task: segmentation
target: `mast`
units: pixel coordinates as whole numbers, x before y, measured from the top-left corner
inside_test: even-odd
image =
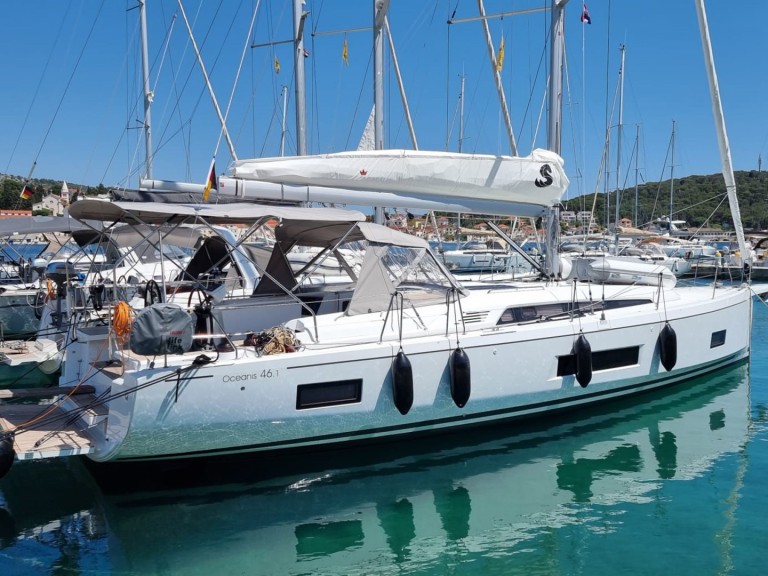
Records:
[[[675,122],[673,119],[672,124],[671,147],[670,185],[670,191],[669,222],[669,227],[670,237],[672,234],[672,223],[674,207],[674,164],[675,142]]]
[[[706,13],[703,0],[696,0],[697,13],[710,89],[714,117],[720,151],[724,177],[734,226],[743,263],[748,266],[751,262],[751,256],[747,248],[740,214],[740,210],[736,193],[736,184],[733,169],[728,138],[725,123],[717,76],[714,61],[708,27]]]
[[[616,250],[618,250],[618,230],[620,218],[621,171],[622,143],[623,121],[624,87],[625,46],[623,44],[619,46],[621,51],[620,78],[619,116],[617,131],[616,190],[615,211],[614,228],[614,235],[616,239]]]
[[[374,0],[374,16],[373,35],[374,55],[373,59],[374,97],[374,142],[375,150],[384,149],[383,134],[384,117],[383,96],[383,28],[387,11],[389,6],[389,0]],[[376,206],[374,210],[374,222],[380,224],[384,223],[383,207]]]
[[[140,27],[141,35],[141,49],[144,97],[144,127],[146,167],[145,176],[148,180],[152,178],[152,165],[153,161],[152,154],[151,131],[151,105],[153,98],[153,94],[150,86],[149,71],[148,43],[147,36],[146,9],[146,0],[139,0]]]
[[[464,101],[465,81],[465,77],[462,73],[460,87],[460,118],[459,127],[458,148],[458,152],[462,153],[462,148],[464,137]]]
[[[638,165],[639,161],[639,146],[640,126],[639,123],[636,127],[635,154],[635,202],[634,209],[633,226],[638,227],[639,223],[638,219],[639,215],[638,208],[638,191],[639,169]]]
[[[552,0],[551,15],[550,40],[551,44],[550,53],[550,84],[548,98],[549,104],[547,148],[561,156],[561,146],[562,90],[564,38],[564,10],[568,0]]]
[[[286,128],[287,104],[287,97],[288,87],[284,85],[282,88],[282,97],[283,101],[282,116],[281,129],[280,152],[281,157],[285,155],[285,142],[287,129]]]
[[[296,113],[297,155],[302,156],[307,154],[306,141],[306,115],[305,92],[305,81],[303,32],[305,20],[310,13],[302,10],[303,0],[294,0],[293,4],[294,30],[294,61],[295,79]]]
[[[547,148],[560,156],[561,148],[562,89],[564,38],[564,10],[568,0],[552,0],[551,9],[550,48],[550,67],[548,133]],[[560,265],[558,251],[560,236],[559,207],[554,207],[548,210],[546,219],[547,237],[547,246],[545,266],[548,275],[553,278],[558,276],[560,272]]]

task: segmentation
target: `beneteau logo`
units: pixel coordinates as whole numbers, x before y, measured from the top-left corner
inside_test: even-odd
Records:
[[[551,175],[551,168],[549,164],[545,164],[541,166],[540,173],[543,178],[536,178],[535,183],[536,187],[542,188],[550,185],[553,183],[553,179]]]
[[[368,172],[364,169],[361,169],[359,172],[360,175],[362,176],[366,176]]]

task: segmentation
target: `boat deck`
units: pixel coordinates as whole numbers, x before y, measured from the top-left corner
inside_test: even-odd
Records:
[[[30,355],[30,347],[28,346],[28,342],[23,340],[19,341],[8,340],[0,342],[0,363],[11,365],[20,358],[27,359]]]
[[[22,427],[22,431],[14,436],[14,449],[18,460],[28,460],[87,454],[93,451],[91,441],[80,431],[85,425],[81,422],[68,423],[65,410],[53,405],[5,404],[0,407],[0,430],[5,431]],[[36,420],[40,420],[40,424],[32,424]]]

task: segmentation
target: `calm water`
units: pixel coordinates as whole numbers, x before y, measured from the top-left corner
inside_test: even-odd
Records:
[[[203,463],[193,468],[87,468],[78,461],[16,465],[0,485],[0,575],[43,574],[150,574],[173,575],[286,574],[504,574],[655,575],[764,574],[768,509],[765,488],[768,471],[768,311],[759,303],[755,309],[754,354],[750,366],[742,365],[669,390],[534,426],[510,426],[472,434],[450,435],[427,442],[290,460]]]

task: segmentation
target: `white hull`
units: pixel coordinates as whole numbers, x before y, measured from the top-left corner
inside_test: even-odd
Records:
[[[747,358],[750,344],[751,296],[747,288],[678,288],[666,294],[664,303],[657,307],[653,287],[605,287],[608,298],[646,297],[650,303],[569,319],[497,325],[496,320],[503,309],[541,302],[569,302],[572,286],[531,289],[525,296],[518,289],[477,291],[462,303],[465,320],[475,318],[459,339],[471,362],[471,397],[464,408],[457,408],[450,395],[449,354],[458,345],[454,329],[445,337],[445,306],[419,308],[418,319],[406,310],[402,346],[413,367],[414,403],[405,417],[394,407],[392,391],[392,362],[399,349],[397,326],[390,321],[381,344],[378,340],[385,314],[319,317],[319,344],[312,344],[308,331],[297,334],[308,347],[300,352],[260,357],[248,350],[220,354],[215,362],[189,369],[194,354],[168,356],[168,365],[162,368],[163,359],[139,356],[128,351],[115,353],[114,359],[124,359],[125,373],[101,371],[89,377],[87,383],[121,396],[111,400],[106,420],[91,432],[92,447],[81,451],[96,460],[174,458],[252,451],[269,452],[301,447],[343,444],[533,416],[637,393],[695,376]],[[592,381],[582,389],[573,374],[558,375],[558,358],[569,356],[580,330],[591,344],[595,366]],[[94,331],[80,336],[67,355],[63,385],[78,383],[89,368],[87,360],[102,346],[105,337]],[[351,389],[360,385],[360,400],[299,409],[297,395],[301,386],[335,384]],[[666,318],[677,332],[677,363],[669,373],[659,363],[658,338]],[[43,449],[19,458],[46,457]],[[579,301],[589,301],[585,288],[580,288]]]

